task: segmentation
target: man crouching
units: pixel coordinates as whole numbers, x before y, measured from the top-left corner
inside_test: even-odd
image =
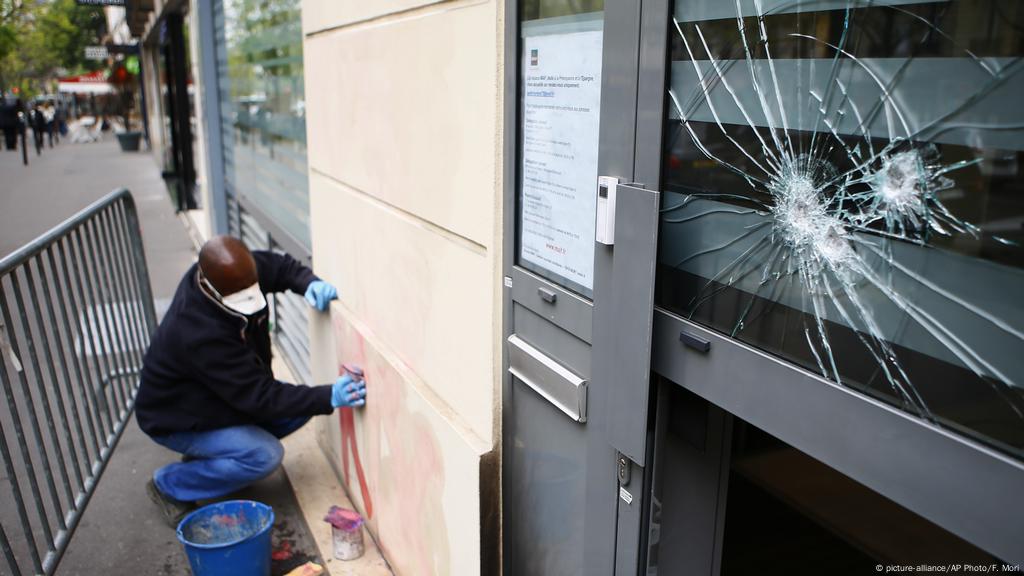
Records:
[[[172,527],[200,501],[222,497],[271,474],[281,462],[284,450],[279,440],[297,430],[314,415],[330,413],[334,408],[365,405],[365,383],[347,374],[332,384],[317,386],[294,385],[276,380],[271,369],[271,347],[266,294],[288,290],[304,295],[309,304],[323,312],[337,296],[336,289],[289,256],[260,251],[250,252],[239,239],[220,235],[208,241],[201,249],[198,262],[185,274],[145,356],[136,403],[136,418],[141,429],[159,444],[183,455],[182,460],[156,470],[146,489]]]

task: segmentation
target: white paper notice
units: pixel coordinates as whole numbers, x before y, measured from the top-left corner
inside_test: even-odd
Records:
[[[602,49],[602,32],[598,30],[524,37],[523,165],[522,174],[520,258],[590,290],[593,286],[593,269]]]

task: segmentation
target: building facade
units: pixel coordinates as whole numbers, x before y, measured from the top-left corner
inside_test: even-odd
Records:
[[[298,377],[309,384],[333,381],[342,363],[360,364],[373,384],[372,400],[350,423],[325,418],[316,423],[324,453],[346,485],[395,573],[490,574],[499,568],[501,344],[501,105],[500,3],[414,3],[360,7],[332,2],[217,0],[129,7],[129,18],[142,38],[152,66],[163,65],[161,73],[147,79],[151,99],[169,101],[175,79],[164,71],[174,66],[170,31],[179,21],[187,53],[191,138],[197,173],[192,192],[195,208],[182,211],[200,234],[232,233],[254,248],[283,250],[312,265],[317,274],[336,285],[341,295],[328,316],[315,315],[294,295],[276,295],[272,304],[277,348]],[[165,159],[175,144],[168,104],[150,114],[150,124],[169,127],[154,137],[154,156]],[[412,107],[405,86],[419,86],[429,96]],[[417,60],[401,75],[392,74],[410,54]],[[450,30],[447,43],[437,43],[437,26]],[[464,113],[473,119],[462,127],[450,121]]]
[[[181,14],[191,98],[197,229],[237,234],[252,246],[285,250],[309,263],[341,293],[328,316],[313,315],[290,295],[273,302],[278,347],[303,381],[330,382],[347,363],[363,366],[370,384],[367,409],[316,422],[322,447],[396,574],[632,574],[863,573],[895,566],[1017,566],[1024,558],[1024,508],[1015,492],[1024,482],[1024,343],[1021,125],[1023,7],[1011,2],[825,1],[393,0],[369,3],[323,0],[216,0],[192,3],[129,2],[128,19],[151,53],[150,68],[174,64],[173,13]],[[167,100],[169,75],[150,77],[152,98]],[[149,118],[176,133],[168,113],[174,103]]]
[[[351,461],[337,462],[393,569],[399,574],[476,574],[496,571],[501,354],[501,149],[500,48],[496,28],[501,7],[498,2],[444,2],[342,3],[327,0],[302,2],[309,146],[310,202],[315,270],[336,284],[342,296],[328,319],[317,319],[311,331],[312,359],[319,381],[337,376],[339,363],[356,363],[366,369],[373,397],[349,428],[327,423],[332,455],[354,440]],[[366,475],[357,472],[360,457]]]

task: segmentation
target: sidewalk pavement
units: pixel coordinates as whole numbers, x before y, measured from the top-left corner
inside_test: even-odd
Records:
[[[111,136],[103,143],[74,145],[64,141],[59,146],[32,157],[28,166],[22,166],[20,152],[0,151],[0,255],[6,255],[115,188],[126,187],[133,193],[139,212],[148,266],[158,314],[165,310],[183,273],[195,259],[194,246],[174,210],[158,169],[149,153],[122,153]],[[177,459],[178,455],[158,446],[139,430],[133,416],[84,515],[58,571],[61,576],[174,575],[189,574],[188,562],[173,530],[165,526],[155,506],[147,498],[144,485],[155,469]],[[281,574],[308,559],[321,562],[286,475],[280,470],[238,496],[257,499],[273,506],[278,520],[275,524],[275,543],[280,561],[275,562],[275,574]]]

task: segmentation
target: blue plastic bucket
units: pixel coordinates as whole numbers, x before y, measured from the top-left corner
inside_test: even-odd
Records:
[[[184,547],[194,576],[269,576],[271,567],[271,530],[274,520],[273,508],[261,503],[244,500],[236,500],[217,503],[205,506],[187,515],[178,525],[177,536]]]

